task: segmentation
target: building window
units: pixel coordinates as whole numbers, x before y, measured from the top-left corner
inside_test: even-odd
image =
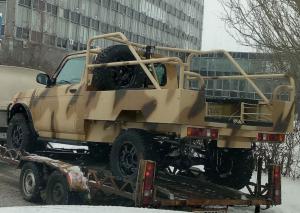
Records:
[[[29,29],[20,27],[17,27],[16,32],[16,37],[22,39],[29,39]]]
[[[97,20],[92,19],[92,28],[98,31],[99,29],[100,22]]]
[[[52,5],[52,15],[57,16],[58,14],[58,6],[54,5]]]
[[[79,24],[80,20],[80,14],[75,12],[71,12],[71,21],[77,24]]]
[[[44,34],[44,43],[50,45],[54,46],[55,44],[56,36],[52,35]]]
[[[31,41],[33,41],[41,43],[42,41],[42,34],[39,32],[35,31],[31,31]]]
[[[126,14],[126,9],[124,5],[120,4],[119,3],[118,10],[119,12],[124,15]]]
[[[107,8],[111,7],[110,6],[110,0],[102,0],[102,5]]]
[[[91,18],[84,16],[82,16],[81,20],[81,24],[86,27],[90,27],[90,22]]]
[[[72,47],[73,50],[76,51],[78,50],[78,47],[79,43],[74,41]]]
[[[52,9],[51,4],[49,3],[47,3],[47,12],[50,13],[51,13]]]
[[[57,47],[65,48],[66,49],[68,45],[68,39],[60,38],[58,38],[57,41]]]
[[[63,16],[65,19],[69,20],[70,16],[70,10],[66,9],[64,9]]]
[[[31,0],[19,0],[19,4],[23,6],[30,7],[31,7]]]
[[[39,8],[41,11],[45,11],[46,7],[46,2],[43,0],[39,0]]]
[[[80,43],[79,45],[79,49],[82,50],[86,50],[87,49],[87,45],[85,44]]]
[[[107,33],[108,31],[108,25],[105,23],[101,23],[101,30],[103,33]]]
[[[33,0],[33,7],[34,9],[38,9],[39,7],[39,0]]]
[[[131,18],[133,17],[133,10],[131,8],[127,7],[126,8],[126,15]]]
[[[16,32],[16,37],[18,38],[22,38],[22,28],[21,27],[17,27]]]
[[[118,11],[118,2],[114,1],[112,1],[111,4],[111,9],[115,11]]]
[[[47,3],[47,12],[55,16],[57,16],[58,12],[58,7],[49,3]]]

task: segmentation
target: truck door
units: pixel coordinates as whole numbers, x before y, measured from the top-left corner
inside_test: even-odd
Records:
[[[80,55],[76,56],[72,56],[66,59],[58,71],[52,79],[54,83],[51,87],[39,89],[36,94],[38,100],[39,116],[35,125],[36,129],[38,130],[41,137],[60,138],[74,140],[81,140],[83,132],[83,127],[82,120],[83,114],[77,110],[82,90],[84,89],[82,80],[85,68],[85,55]]]

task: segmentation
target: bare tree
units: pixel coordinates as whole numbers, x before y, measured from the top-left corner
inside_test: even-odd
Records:
[[[232,36],[240,43],[244,45],[253,47],[259,50],[263,50],[265,52],[269,52],[276,56],[276,61],[280,60],[283,65],[281,68],[292,73],[293,75],[298,77],[298,70],[300,66],[300,0],[220,0],[224,8],[225,13],[223,18],[230,30]]]
[[[268,53],[273,56],[273,65],[281,72],[286,72],[295,77],[297,82],[299,82],[300,76],[300,0],[219,0],[222,4],[225,12],[223,18],[229,29],[228,31],[240,44],[253,47],[260,51]],[[297,131],[288,135],[286,143],[278,145],[258,144],[256,151],[256,157],[262,157],[266,165],[270,162],[282,165],[283,169],[283,175],[290,176],[295,178],[299,177],[300,163],[300,149],[299,120],[296,124]],[[299,115],[300,109],[300,101],[299,97],[300,85],[296,83],[297,89],[296,109]]]

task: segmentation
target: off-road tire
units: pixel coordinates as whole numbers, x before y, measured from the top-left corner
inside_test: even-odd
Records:
[[[154,144],[152,140],[153,136],[149,133],[143,130],[129,129],[130,130],[125,130],[117,137],[112,146],[110,157],[110,165],[111,171],[113,175],[118,177],[131,179],[132,180],[136,180],[140,160],[156,160],[156,153],[154,149]],[[136,149],[136,167],[131,167],[135,169],[132,173],[124,171],[122,161],[122,151],[124,147],[128,145],[128,144]]]
[[[31,152],[35,150],[36,146],[35,148],[37,138],[35,133],[29,122],[26,118],[23,113],[18,113],[13,116],[8,125],[7,134],[7,147],[14,150]],[[17,132],[19,132],[19,140],[15,137],[17,137]]]
[[[114,90],[132,88],[141,88],[145,81],[145,75],[138,64],[134,66],[112,67],[105,67],[95,68],[93,72],[92,86],[99,90]],[[101,51],[95,59],[94,64],[107,63],[113,62],[128,61],[135,60],[135,58],[132,54],[127,45],[114,45],[109,47],[108,47]],[[131,80],[129,81],[127,85],[120,85],[115,79],[118,74],[121,70],[124,75],[130,72],[132,76]]]
[[[240,189],[247,185],[251,179],[254,168],[254,162],[253,151],[249,149],[228,149],[224,151],[218,148],[214,148],[223,153],[222,154],[221,157],[223,161],[232,162],[231,170],[228,174],[224,171],[219,171],[223,168],[218,169],[215,163],[216,162],[215,155],[216,154],[210,153],[210,155],[205,166],[205,174],[209,181],[211,181],[214,183],[225,186],[237,189]]]
[[[43,186],[43,178],[41,170],[40,170],[36,164],[30,162],[23,164],[21,171],[19,183],[20,183],[20,190],[23,197],[26,201],[33,202],[37,202],[41,201],[41,197],[40,192]]]

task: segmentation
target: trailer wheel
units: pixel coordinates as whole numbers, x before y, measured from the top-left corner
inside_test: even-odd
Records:
[[[93,72],[92,85],[98,90],[114,90],[132,88],[141,88],[145,81],[145,74],[141,69],[139,65],[134,65],[132,66],[106,67],[95,68]],[[105,63],[136,60],[129,49],[126,45],[114,45],[109,47],[108,47],[99,53],[94,63],[96,64]]]
[[[36,202],[41,200],[40,191],[42,188],[42,175],[41,171],[37,166],[36,164],[29,162],[30,163],[25,163],[22,167],[21,173],[20,176],[20,187],[22,195],[25,200],[31,202]]]
[[[77,205],[81,205],[85,203],[86,201],[86,197],[84,192],[72,192],[69,190],[69,186],[66,178],[62,173],[58,171],[54,171],[50,176],[47,183],[46,192],[46,204],[51,205],[71,205],[69,204]]]
[[[254,162],[253,151],[250,149],[220,149],[215,147],[209,154],[207,162],[205,166],[205,174],[208,179],[214,183],[226,186],[237,189],[240,189],[247,185],[251,179],[254,168]]]
[[[30,152],[34,150],[33,144],[34,145],[36,141],[36,137],[34,131],[33,131],[24,115],[20,113],[16,113],[12,118],[8,126],[7,133],[7,144],[8,148],[16,150],[21,151],[21,150]]]
[[[50,176],[47,183],[46,192],[46,203],[49,205],[67,205],[69,204],[70,194],[68,184],[65,176],[58,171],[54,171]]]
[[[123,178],[128,178],[133,180],[137,177],[139,165],[140,160],[155,160],[155,153],[153,149],[152,136],[147,132],[142,130],[130,129],[131,130],[126,130],[121,133],[117,138],[113,144],[110,155],[110,164],[111,170],[113,175]]]

